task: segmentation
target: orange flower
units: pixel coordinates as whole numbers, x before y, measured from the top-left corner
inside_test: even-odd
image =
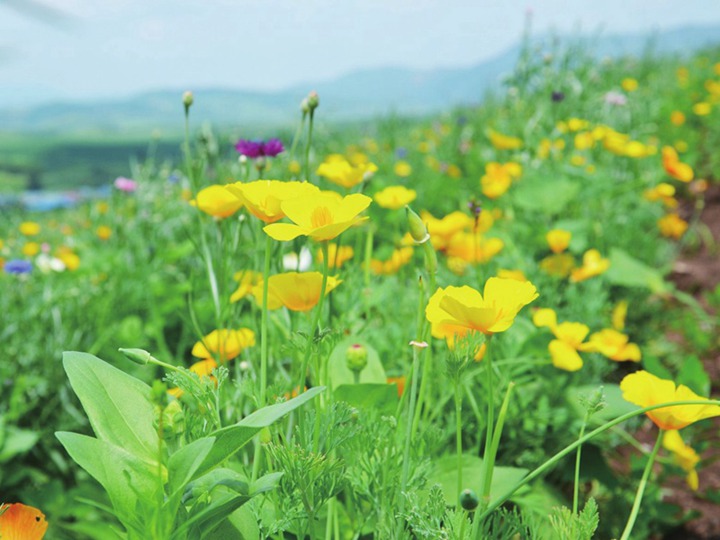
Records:
[[[687,164],[680,161],[676,150],[670,146],[665,146],[662,150],[662,163],[665,170],[670,176],[678,180],[686,183],[691,181],[693,179],[694,175],[693,169]]]
[[[19,503],[6,504],[0,504],[0,537],[3,540],[39,540],[44,537],[48,524],[44,514],[36,508]]]
[[[688,227],[688,223],[684,220],[674,213],[670,213],[659,219],[657,223],[659,229],[662,235],[669,238],[679,239],[686,231]]]
[[[601,254],[596,249],[590,249],[584,254],[582,267],[572,270],[570,280],[572,282],[576,282],[583,281],[603,273],[609,268],[610,262],[608,259],[602,258]]]

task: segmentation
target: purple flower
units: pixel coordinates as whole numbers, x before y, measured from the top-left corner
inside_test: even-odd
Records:
[[[553,91],[551,95],[551,98],[552,102],[558,103],[564,100],[565,98],[565,94],[561,91]]]
[[[131,193],[137,190],[137,182],[131,179],[123,177],[118,177],[114,182],[114,186],[119,190],[127,193]]]
[[[284,151],[284,147],[281,141],[275,137],[267,141],[255,140],[240,140],[236,143],[235,148],[240,154],[252,159],[256,159],[262,157],[274,157]]]
[[[6,273],[15,274],[26,274],[31,272],[33,268],[32,262],[20,259],[14,259],[5,263],[4,269]]]

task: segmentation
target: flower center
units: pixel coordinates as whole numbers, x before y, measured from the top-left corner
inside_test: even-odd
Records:
[[[330,211],[326,206],[320,206],[313,210],[311,217],[311,224],[312,228],[316,229],[333,223],[333,219],[332,215]]]

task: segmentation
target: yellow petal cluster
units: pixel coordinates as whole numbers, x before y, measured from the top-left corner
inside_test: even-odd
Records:
[[[614,329],[604,329],[591,335],[589,341],[589,350],[600,353],[610,359],[616,361],[630,361],[639,362],[641,359],[641,351],[637,344],[630,343],[628,336]]]
[[[599,251],[594,249],[590,249],[583,255],[583,264],[582,266],[571,271],[570,280],[572,282],[580,282],[596,276],[606,272],[610,265],[610,261],[602,257]]]
[[[330,154],[317,169],[317,174],[342,187],[349,189],[369,178],[377,171],[377,166],[369,161],[357,161],[353,164],[343,156],[338,154]]]
[[[268,309],[272,310],[284,307],[292,311],[310,311],[319,301],[322,284],[322,274],[318,272],[288,272],[271,276],[268,281]],[[343,281],[332,276],[327,277],[326,294],[335,289]],[[262,282],[253,288],[252,292],[258,304],[262,305],[262,295],[263,291]]]
[[[700,457],[694,449],[685,443],[677,430],[669,430],[664,433],[662,444],[664,448],[672,453],[674,463],[684,470],[687,474],[686,480],[689,486],[693,491],[697,491],[699,484],[699,479],[698,474],[695,468],[700,461]]]
[[[253,331],[247,328],[241,328],[239,329],[220,329],[214,330],[205,336],[193,346],[192,351],[193,356],[203,359],[216,359],[222,362],[228,361],[238,356],[244,349],[255,345],[255,335]]]
[[[415,190],[409,189],[403,186],[389,186],[374,195],[373,199],[380,207],[388,209],[398,209],[403,207],[416,199],[417,194]]]
[[[227,190],[238,198],[254,216],[267,223],[273,223],[283,218],[285,214],[281,207],[282,202],[305,196],[311,196],[319,192],[319,188],[306,182],[291,181],[287,182],[276,180],[260,180],[246,183],[238,182],[226,186]]]
[[[556,313],[552,309],[544,308],[536,311],[533,316],[533,323],[539,327],[548,327],[557,338],[551,341],[548,347],[553,365],[559,369],[573,372],[582,368],[583,361],[578,352],[586,350],[587,344],[583,342],[590,330],[587,325],[575,322],[565,322],[558,324]]]
[[[206,187],[198,192],[196,198],[190,201],[190,204],[207,214],[219,218],[225,218],[230,216],[242,208],[243,202],[235,195],[228,190],[225,186],[216,184]]]

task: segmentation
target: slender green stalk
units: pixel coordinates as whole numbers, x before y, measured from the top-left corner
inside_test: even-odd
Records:
[[[462,452],[462,400],[460,375],[458,375],[455,385],[455,402],[456,424],[456,442],[457,464],[457,482],[458,504],[460,500],[460,494],[463,489],[463,475]]]
[[[309,113],[308,132],[308,136],[306,145],[305,150],[305,161],[304,165],[305,175],[305,181],[309,181],[310,177],[310,152],[312,143],[312,139],[314,120],[314,109],[310,109]]]
[[[574,478],[573,507],[573,514],[577,514],[578,510],[579,490],[579,479],[582,445],[579,445],[577,448]],[[588,420],[590,415],[589,409],[585,414],[579,435],[580,440],[584,435]]]
[[[655,458],[661,445],[664,433],[664,429],[659,429],[658,436],[643,473],[635,498],[631,512],[620,540],[628,540],[635,523],[640,507],[646,485],[650,475]]]
[[[299,140],[304,126],[307,113],[303,111],[301,121],[295,134],[292,142],[289,154],[291,159],[295,159],[295,154],[297,146]]]
[[[516,383],[510,382],[507,389],[498,417],[493,434],[490,451],[485,453],[484,465],[485,467],[484,475],[482,496],[485,501],[489,500],[495,462],[501,436],[511,395]]]
[[[270,266],[270,262],[272,246],[272,240],[270,236],[266,235],[266,239],[264,259],[263,276],[262,304],[261,325],[261,354],[260,393],[260,407],[266,406],[267,377],[269,354],[268,325],[268,299]]]
[[[488,335],[486,342],[486,351],[482,361],[485,363],[486,379],[487,409],[487,419],[486,440],[483,459],[485,480],[491,476],[492,472],[489,467],[494,425],[494,380],[492,362],[491,345],[492,335]],[[484,504],[488,503],[489,494],[489,490],[484,488],[482,494],[482,500]]]

